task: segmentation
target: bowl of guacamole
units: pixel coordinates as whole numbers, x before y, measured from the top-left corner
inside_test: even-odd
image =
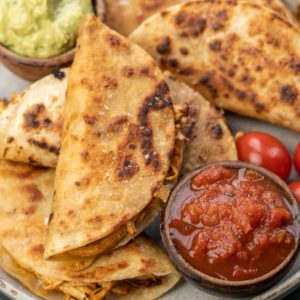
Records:
[[[10,50],[19,55],[32,58],[47,58],[59,55],[66,52],[74,47],[76,42],[77,34],[80,23],[86,15],[93,12],[93,7],[92,0],[0,0],[0,43]]]

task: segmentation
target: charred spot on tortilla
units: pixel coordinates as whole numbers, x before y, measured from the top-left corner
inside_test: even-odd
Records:
[[[211,136],[215,139],[221,139],[223,135],[223,130],[219,123],[215,122],[211,122],[207,124],[208,130],[211,134]]]
[[[180,47],[179,49],[182,55],[188,55],[189,53],[189,51],[187,47]]]
[[[127,77],[128,78],[132,77],[135,73],[134,70],[134,68],[130,66],[125,66],[124,68],[123,66],[122,72],[123,76]]]
[[[26,196],[24,197],[26,198],[30,201],[28,202],[38,202],[42,200],[43,199],[43,195],[42,193],[37,186],[38,185],[32,184],[28,184],[24,186],[23,186],[22,190]]]
[[[298,96],[298,92],[297,89],[290,85],[283,85],[280,89],[280,96],[281,100],[282,100],[289,103],[293,104],[296,100]]]
[[[65,72],[64,72],[60,70],[53,70],[52,73],[54,77],[60,80],[64,79],[66,75]]]
[[[179,63],[178,59],[174,58],[170,58],[168,61],[169,66],[172,68],[177,68],[179,67]]]
[[[7,140],[8,145],[9,144],[13,142],[14,140],[14,138],[12,137],[8,137]]]
[[[158,53],[163,54],[170,54],[171,52],[171,41],[170,37],[166,36],[167,37],[163,37],[162,41],[157,45],[156,50]]]
[[[183,67],[179,69],[178,73],[181,75],[191,75],[195,72],[194,71],[193,67]]]
[[[191,13],[188,13],[181,11],[175,15],[174,19],[176,26],[177,26],[182,29],[180,36],[185,37],[187,37],[191,36],[195,38],[199,36],[205,29],[207,25],[207,21],[205,18],[199,17],[198,16]]]
[[[38,141],[32,138],[27,139],[28,143],[33,145],[39,148],[54,154],[57,155],[59,154],[60,149],[58,147],[51,145],[44,141]]]
[[[212,18],[212,20],[210,20],[210,28],[215,31],[218,31],[225,28],[226,24],[227,19],[228,21],[227,11],[225,10],[219,10]]]
[[[40,127],[40,123],[41,123],[39,119],[40,115],[45,111],[45,107],[44,104],[40,103],[33,105],[28,111],[24,113],[24,128],[27,129],[35,129]]]
[[[211,73],[205,73],[199,80],[199,84],[200,84],[206,87],[209,92],[210,93],[212,98],[217,98],[218,96],[218,90],[214,83],[213,82],[213,74]]]
[[[151,126],[148,119],[148,115],[151,110],[158,110],[163,109],[172,105],[172,101],[170,97],[170,92],[168,86],[165,81],[161,81],[161,82],[157,84],[155,92],[146,98],[143,105],[138,114],[139,124],[140,122],[141,144],[141,149],[143,150],[144,160],[145,165],[148,166],[151,164],[157,172],[160,168],[160,160],[159,155],[153,148],[152,131]]]
[[[118,170],[117,175],[120,180],[122,180],[130,178],[136,174],[139,170],[139,168],[138,164],[133,161],[130,155],[127,155],[121,163],[121,164],[118,168]]]
[[[221,50],[222,46],[222,44],[221,40],[217,39],[209,43],[209,46],[212,51],[216,51],[216,52]]]

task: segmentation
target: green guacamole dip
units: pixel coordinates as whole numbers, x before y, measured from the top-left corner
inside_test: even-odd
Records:
[[[29,57],[40,58],[52,57],[67,51],[75,46],[78,28],[81,21],[87,13],[93,13],[93,9],[92,0],[0,0],[0,42],[8,48],[18,54]]]

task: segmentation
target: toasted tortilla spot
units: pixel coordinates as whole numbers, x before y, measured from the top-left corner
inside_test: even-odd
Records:
[[[32,254],[33,253],[35,255],[42,255],[44,252],[44,248],[43,244],[39,244],[39,245],[32,246],[30,250]]]
[[[175,58],[170,58],[168,61],[170,67],[173,68],[178,68],[179,66],[179,61]]]
[[[27,139],[28,143],[33,145],[39,148],[55,154],[58,155],[60,150],[58,147],[51,145],[50,145],[46,142],[42,141],[38,141],[32,138]]]
[[[85,115],[84,116],[84,120],[87,124],[92,126],[95,125],[96,121],[97,123],[97,118],[95,116]]]
[[[14,138],[13,137],[9,137],[8,136],[7,141],[8,144],[13,142],[14,140]]]
[[[193,67],[183,67],[181,68],[180,68],[178,72],[180,73],[178,74],[185,75],[192,75],[194,71]]]
[[[205,74],[200,78],[199,83],[200,84],[206,87],[210,94],[212,98],[214,98],[218,97],[218,90],[214,83],[213,82],[213,73],[209,73],[211,72]]]
[[[205,29],[207,24],[207,20],[205,18],[199,17],[198,16],[191,13],[189,14],[183,11],[181,11],[175,15],[174,20],[176,25],[183,30],[180,34],[182,37],[186,37],[191,36],[195,38],[199,36]]]
[[[156,263],[156,260],[154,259],[150,259],[152,258],[147,259],[141,258],[141,262],[144,267],[147,271],[147,269],[153,269],[151,268],[155,267]]]
[[[282,100],[289,103],[293,104],[296,100],[298,96],[298,92],[297,89],[290,85],[283,85],[280,89],[280,96],[281,100]]]
[[[89,151],[87,150],[85,150],[81,152],[81,158],[85,161],[87,161],[89,157]]]
[[[166,36],[167,37],[163,37],[162,41],[157,45],[156,50],[158,53],[163,54],[170,54],[171,52],[171,41],[170,37]]]
[[[42,200],[43,199],[43,195],[36,185],[34,184],[27,184],[29,185],[25,185],[22,190],[26,195],[26,197],[29,201],[30,202],[38,202]]]
[[[23,210],[24,214],[27,215],[31,215],[35,213],[36,209],[37,208],[33,205],[32,205],[28,207]]]
[[[120,180],[121,178],[121,180],[130,178],[136,174],[139,170],[139,168],[138,164],[133,161],[130,155],[127,155],[124,160],[119,167],[117,175]]]
[[[189,51],[187,47],[180,47],[180,49],[179,49],[182,55],[188,55],[189,53]]]
[[[103,83],[102,84],[104,88],[106,88],[115,89],[118,85],[118,80],[114,78],[107,76],[104,75],[102,78]]]
[[[210,42],[209,46],[212,51],[220,51],[222,46],[222,42],[221,41],[217,39],[218,40],[212,40],[214,41]]]
[[[41,114],[45,111],[45,107],[44,104],[40,103],[33,105],[28,111],[24,113],[24,125],[23,125],[25,129],[35,129],[40,127],[40,119],[39,121],[40,114]]]
[[[112,119],[108,125],[108,132],[117,132],[122,126],[123,125],[128,122],[128,117],[125,115],[119,115],[121,116],[116,116],[113,118]]]
[[[103,219],[101,216],[96,216],[90,219],[86,221],[89,223],[101,223]]]

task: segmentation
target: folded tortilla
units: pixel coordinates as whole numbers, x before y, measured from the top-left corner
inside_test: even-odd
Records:
[[[30,86],[23,92],[9,102],[1,102],[0,109],[0,157],[5,159],[50,167],[56,167],[57,159],[59,153],[62,127],[63,123],[63,110],[67,81],[68,69],[64,69],[56,72],[43,78]]]
[[[135,29],[145,20],[152,15],[158,12],[160,12],[171,6],[184,2],[186,2],[189,0],[129,0],[125,1],[115,0],[106,0],[105,3],[106,10],[105,21],[110,27],[126,36],[127,36]],[[262,4],[274,10],[281,15],[291,22],[298,25],[298,22],[294,16],[284,4],[279,0],[246,0],[250,3],[255,3],[254,2]]]
[[[187,110],[183,120],[181,120],[182,131],[184,135],[188,140],[184,148],[182,168],[181,172],[185,173],[192,170],[201,164],[226,160],[238,160],[236,147],[234,139],[226,123],[226,121],[222,111],[218,110],[198,93],[184,83],[178,80],[168,72],[164,72],[165,78],[170,88],[174,104],[182,105],[183,110]]]
[[[131,34],[130,39],[145,49],[153,56],[163,69],[169,70],[178,78],[184,81],[210,101],[219,107],[247,116],[259,119],[300,131],[300,84],[299,79],[300,67],[300,31],[299,26],[294,25],[277,13],[261,3],[249,1],[199,0],[174,6],[162,13],[153,15]]]
[[[83,23],[79,33],[76,53],[69,77],[64,114],[64,121],[60,153],[57,165],[55,181],[55,192],[52,208],[53,213],[50,221],[45,250],[45,258],[82,247],[105,238],[110,239],[113,233],[124,231],[117,237],[118,241],[126,232],[133,236],[137,233],[134,223],[157,195],[164,184],[174,152],[175,140],[175,124],[173,108],[169,90],[162,74],[152,58],[142,49],[127,40],[101,23],[100,19],[90,15]]]
[[[34,293],[45,299],[60,299],[63,294],[75,299],[155,299],[170,289],[178,280],[178,275],[169,261],[159,248],[145,237],[138,237],[132,242],[104,256],[88,258],[73,257],[67,254],[47,260],[43,256],[48,222],[50,213],[53,190],[54,176],[54,171],[6,161],[0,161],[0,249],[0,264],[2,268],[25,285]]]

